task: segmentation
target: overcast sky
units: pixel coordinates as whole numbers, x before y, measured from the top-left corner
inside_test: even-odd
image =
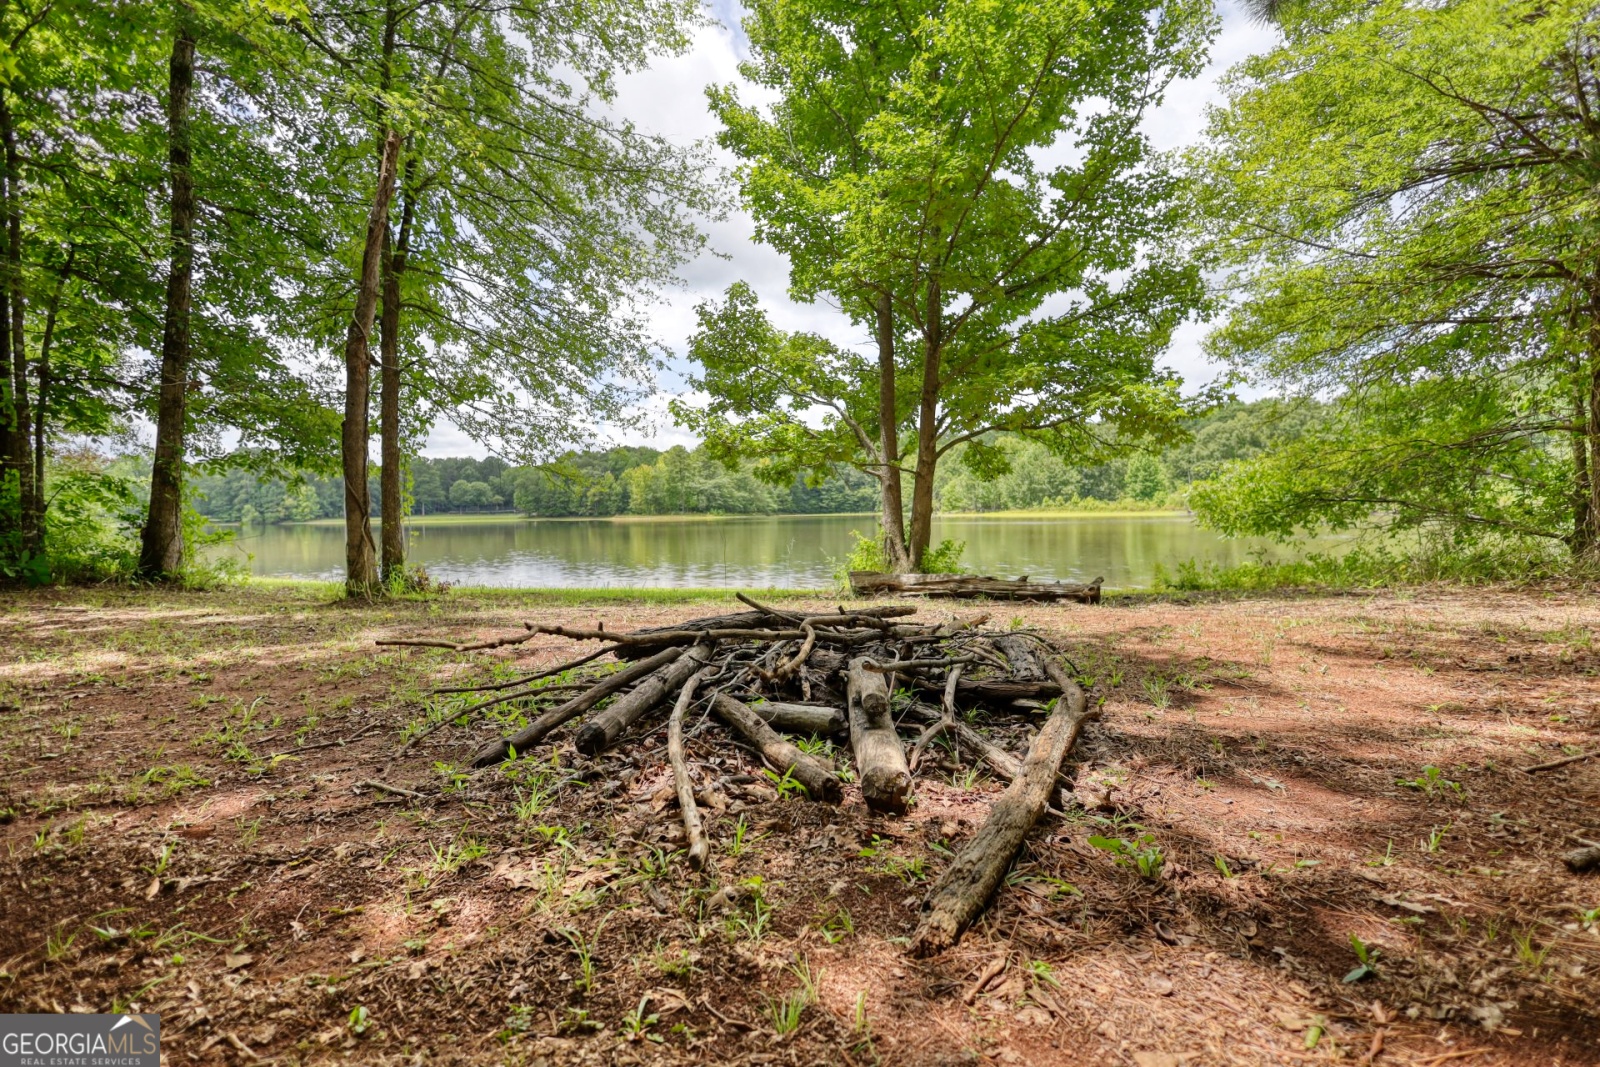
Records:
[[[846,346],[864,341],[831,306],[798,304],[788,299],[788,259],[752,239],[753,227],[748,215],[736,210],[728,218],[707,228],[709,243],[721,256],[705,254],[682,270],[683,285],[666,292],[652,314],[658,340],[674,355],[658,381],[659,393],[648,402],[649,430],[607,434],[613,444],[693,445],[694,439],[675,426],[666,411],[667,398],[685,391],[686,343],[694,327],[694,307],[702,301],[720,296],[732,282],[742,279],[755,289],[777,327],[816,332]],[[762,94],[740,80],[737,69],[747,44],[738,23],[743,11],[733,0],[710,0],[715,23],[699,32],[690,52],[656,62],[649,70],[620,80],[616,111],[645,129],[686,144],[714,135],[718,125],[706,108],[704,89],[708,84],[740,83],[744,99],[757,102]],[[1193,82],[1180,83],[1168,92],[1165,104],[1147,119],[1146,129],[1155,147],[1166,150],[1195,141],[1203,128],[1205,106],[1219,99],[1217,79],[1240,59],[1271,46],[1273,31],[1251,20],[1232,0],[1218,0],[1223,23],[1206,70]],[[1163,362],[1180,372],[1191,391],[1217,374],[1200,351],[1201,328],[1192,324],[1181,328]],[[485,450],[452,426],[441,424],[434,429],[422,453],[431,456],[485,455]]]

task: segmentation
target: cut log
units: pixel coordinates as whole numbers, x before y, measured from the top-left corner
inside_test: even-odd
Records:
[[[655,655],[608,676],[577,697],[541,715],[518,733],[490,744],[473,757],[472,766],[480,769],[504,761],[512,750],[523,751],[540,741],[557,727],[589,710],[603,699],[637,680],[679,659],[684,649],[673,647],[664,649]]]
[[[1088,709],[1082,690],[1063,675],[1064,696],[1034,739],[1019,775],[992,808],[989,819],[940,877],[925,900],[923,918],[912,939],[911,953],[925,958],[953,947],[991,898],[1005,876],[1030,830],[1048,805],[1061,763],[1089,719],[1098,717],[1098,711]]]
[[[903,813],[907,806],[911,783],[908,765],[890,713],[889,692],[885,676],[866,669],[867,659],[863,657],[850,661],[847,673],[847,698],[849,727],[860,787],[868,806],[876,810]]]
[[[594,756],[610,747],[627,728],[686,684],[694,674],[709,663],[713,644],[701,643],[644,679],[637,687],[624,694],[606,708],[592,716],[577,733],[575,743],[577,750],[585,756]]]
[[[1600,847],[1590,846],[1570,851],[1562,856],[1563,861],[1573,873],[1582,873],[1600,867]]]
[[[765,701],[749,705],[751,711],[773,728],[784,733],[827,736],[845,733],[848,729],[847,718],[843,711],[832,707],[781,702]]]
[[[969,598],[984,597],[1000,600],[1058,601],[1063,600],[1094,604],[1100,602],[1103,577],[1086,584],[1031,581],[1025,577],[1013,580],[973,575],[895,574],[865,571],[851,571],[849,575],[852,591],[859,596],[899,595],[948,598]]]
[[[709,845],[705,836],[694,795],[693,784],[688,770],[683,732],[683,720],[688,708],[692,704],[698,684],[710,672],[705,668],[689,679],[680,692],[669,719],[667,747],[687,842],[687,858],[691,869],[701,870],[709,855]]]
[[[712,711],[751,742],[778,773],[790,775],[803,786],[812,799],[838,803],[842,798],[842,788],[831,768],[822,761],[808,755],[778,734],[760,718],[756,710],[726,694],[718,693],[712,701]]]

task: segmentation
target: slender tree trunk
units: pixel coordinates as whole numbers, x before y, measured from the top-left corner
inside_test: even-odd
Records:
[[[1583,361],[1575,359],[1573,368],[1574,384],[1572,395],[1573,428],[1569,435],[1574,470],[1572,498],[1573,512],[1569,548],[1575,558],[1586,557],[1595,552],[1597,543],[1594,526],[1595,516],[1590,507],[1592,474],[1590,469],[1588,453],[1588,435],[1589,417],[1586,397],[1589,392]]]
[[[17,466],[20,460],[17,454],[19,428],[15,425],[14,382],[9,329],[0,328],[0,509],[0,532],[1,544],[9,544],[12,538],[20,535],[21,521],[21,498],[17,498],[14,512],[9,507],[10,494],[19,491]],[[5,285],[0,284],[0,323],[9,323],[9,299]],[[0,199],[3,199],[3,180],[0,180]]]
[[[20,158],[9,100],[0,91],[0,139],[3,143],[5,167],[4,194],[7,236],[5,256],[5,278],[8,299],[12,412],[14,437],[13,454],[18,476],[22,545],[25,552],[36,552],[40,546],[40,502],[35,484],[29,434],[31,421],[27,375],[28,364],[25,343],[25,302],[22,257]]]
[[[344,479],[348,595],[369,596],[379,588],[377,552],[372,538],[368,476],[370,365],[370,341],[379,297],[382,248],[387,227],[387,213],[394,186],[400,138],[397,130],[387,129],[381,144],[377,183],[370,211],[353,314],[345,345],[346,391],[341,441]]]
[[[936,280],[930,282],[927,323],[925,330],[923,371],[919,402],[917,457],[913,483],[912,512],[909,549],[913,571],[921,572],[930,542],[934,494],[934,476],[937,462],[939,366],[943,342],[941,326],[942,314],[941,294]]]
[[[886,292],[879,295],[876,304],[879,363],[879,401],[880,447],[884,468],[880,480],[882,496],[882,516],[885,561],[891,573],[902,573],[910,569],[910,559],[906,548],[903,506],[903,485],[899,463],[898,412],[896,385],[895,339],[891,298]]]
[[[1574,541],[1582,541],[1581,550],[1593,556],[1600,545],[1600,537],[1596,528],[1600,515],[1600,461],[1600,350],[1591,356],[1587,387],[1586,439],[1574,448],[1575,458],[1580,461],[1578,485],[1584,496],[1575,509],[1575,523],[1580,523],[1584,533]],[[1595,340],[1600,340],[1600,326],[1594,332]],[[1574,553],[1581,551],[1579,545],[1575,542]]]
[[[180,6],[178,27],[169,64],[168,131],[171,248],[163,332],[156,435],[148,516],[142,532],[140,571],[149,578],[172,577],[181,571],[185,549],[182,528],[182,476],[190,348],[194,225],[194,193],[192,181],[189,108],[194,76],[195,40],[184,20],[184,9]]]
[[[37,401],[34,408],[33,447],[35,468],[34,487],[40,501],[41,521],[44,512],[45,488],[45,447],[48,405],[51,381],[50,356],[54,333],[66,285],[72,273],[77,246],[69,245],[66,260],[59,273],[47,312],[41,340],[37,371]]]
[[[414,169],[414,157],[408,157],[402,187],[402,209],[397,238],[384,257],[385,266],[380,317],[380,381],[381,467],[380,477],[382,578],[387,585],[404,575],[405,543],[403,525],[403,460],[400,438],[400,394],[401,380],[399,351],[401,276],[406,268],[415,204],[409,189]]]

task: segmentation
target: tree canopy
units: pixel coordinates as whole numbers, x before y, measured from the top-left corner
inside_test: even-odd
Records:
[[[957,446],[973,469],[1003,472],[1007,458],[984,443],[999,430],[1029,434],[1065,454],[1085,455],[1107,444],[1101,425],[1116,420],[1124,442],[1169,433],[1182,411],[1175,378],[1155,366],[1175,326],[1203,303],[1195,265],[1167,254],[1165,238],[1178,223],[1177,180],[1151,151],[1140,122],[1175,79],[1197,73],[1213,26],[1209,5],[1181,0],[1105,3],[863,5],[773,0],[752,5],[744,24],[753,54],[741,73],[776,97],[769,107],[746,106],[729,86],[711,91],[711,105],[724,125],[719,140],[739,157],[741,191],[762,239],[790,256],[793,293],[804,300],[828,296],[877,345],[877,358],[771,328],[749,289],[735,285],[723,303],[705,306],[691,349],[712,402],[702,409],[678,404],[676,414],[721,454],[759,456],[775,479],[848,461],[880,479],[887,555],[896,566],[918,567],[929,544],[937,462]],[[909,525],[904,525],[902,472],[912,477]]]
[[[1193,155],[1209,249],[1229,275],[1230,313],[1210,342],[1212,351],[1273,388],[1340,399],[1335,414],[1294,446],[1226,470],[1193,498],[1203,517],[1228,532],[1288,534],[1318,526],[1350,527],[1375,520],[1431,529],[1457,540],[1504,536],[1557,540],[1584,554],[1596,545],[1596,462],[1600,457],[1600,254],[1593,213],[1597,25],[1590,5],[1456,1],[1440,5],[1323,3],[1282,7],[1280,47],[1242,63],[1227,80],[1228,106],[1213,111],[1207,144]]]

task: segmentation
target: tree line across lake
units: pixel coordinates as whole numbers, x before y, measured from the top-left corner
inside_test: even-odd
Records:
[[[404,509],[522,507],[537,514],[852,509],[872,500],[883,567],[926,569],[934,511],[1182,496],[1202,521],[1226,533],[1281,536],[1372,525],[1418,532],[1434,546],[1584,571],[1600,560],[1600,219],[1592,209],[1600,90],[1600,10],[1577,0],[1257,1],[1275,39],[1220,81],[1223,98],[1185,149],[1156,151],[1150,118],[1205,67],[1220,20],[1211,0],[1036,0],[1028,4],[746,0],[739,77],[704,92],[717,133],[685,146],[621,118],[619,84],[660,57],[686,52],[712,17],[694,0],[483,5],[470,0],[53,0],[0,6],[0,579],[184,578],[201,514],[342,515],[350,594],[405,587]],[[689,390],[668,406],[700,448],[649,455],[599,449],[605,427],[630,423],[674,339],[655,336],[649,310],[735,204],[789,267],[788,294],[838,312],[828,334],[783,330],[744,280],[700,304],[686,347]],[[1242,383],[1316,415],[1297,431],[1207,466],[1184,461]],[[443,421],[516,466],[472,475],[408,459]],[[1187,388],[1165,359],[1177,329],[1197,321],[1225,375],[1206,389]],[[147,433],[137,489],[104,456]]]
[[[511,465],[499,457],[415,458],[408,463],[409,515],[504,513],[536,517],[605,517],[621,515],[731,514],[817,514],[874,511],[878,501],[874,480],[850,467],[840,467],[816,486],[797,475],[787,486],[762,482],[748,462],[731,468],[702,449],[677,446],[665,451],[644,447],[622,447],[569,454],[547,469]],[[996,511],[1059,508],[1182,506],[1190,483],[1216,474],[1227,462],[1260,456],[1274,445],[1294,440],[1325,411],[1324,404],[1269,401],[1230,404],[1197,419],[1184,440],[1159,453],[1144,452],[1086,467],[1072,466],[1036,443],[1012,435],[998,443],[1011,457],[1007,474],[982,480],[957,462],[946,467],[936,491],[940,509],[950,511]],[[197,476],[195,508],[213,522],[254,524],[307,521],[342,517],[342,482],[336,477],[264,478],[247,469]],[[376,498],[382,491],[375,479],[371,490]]]

